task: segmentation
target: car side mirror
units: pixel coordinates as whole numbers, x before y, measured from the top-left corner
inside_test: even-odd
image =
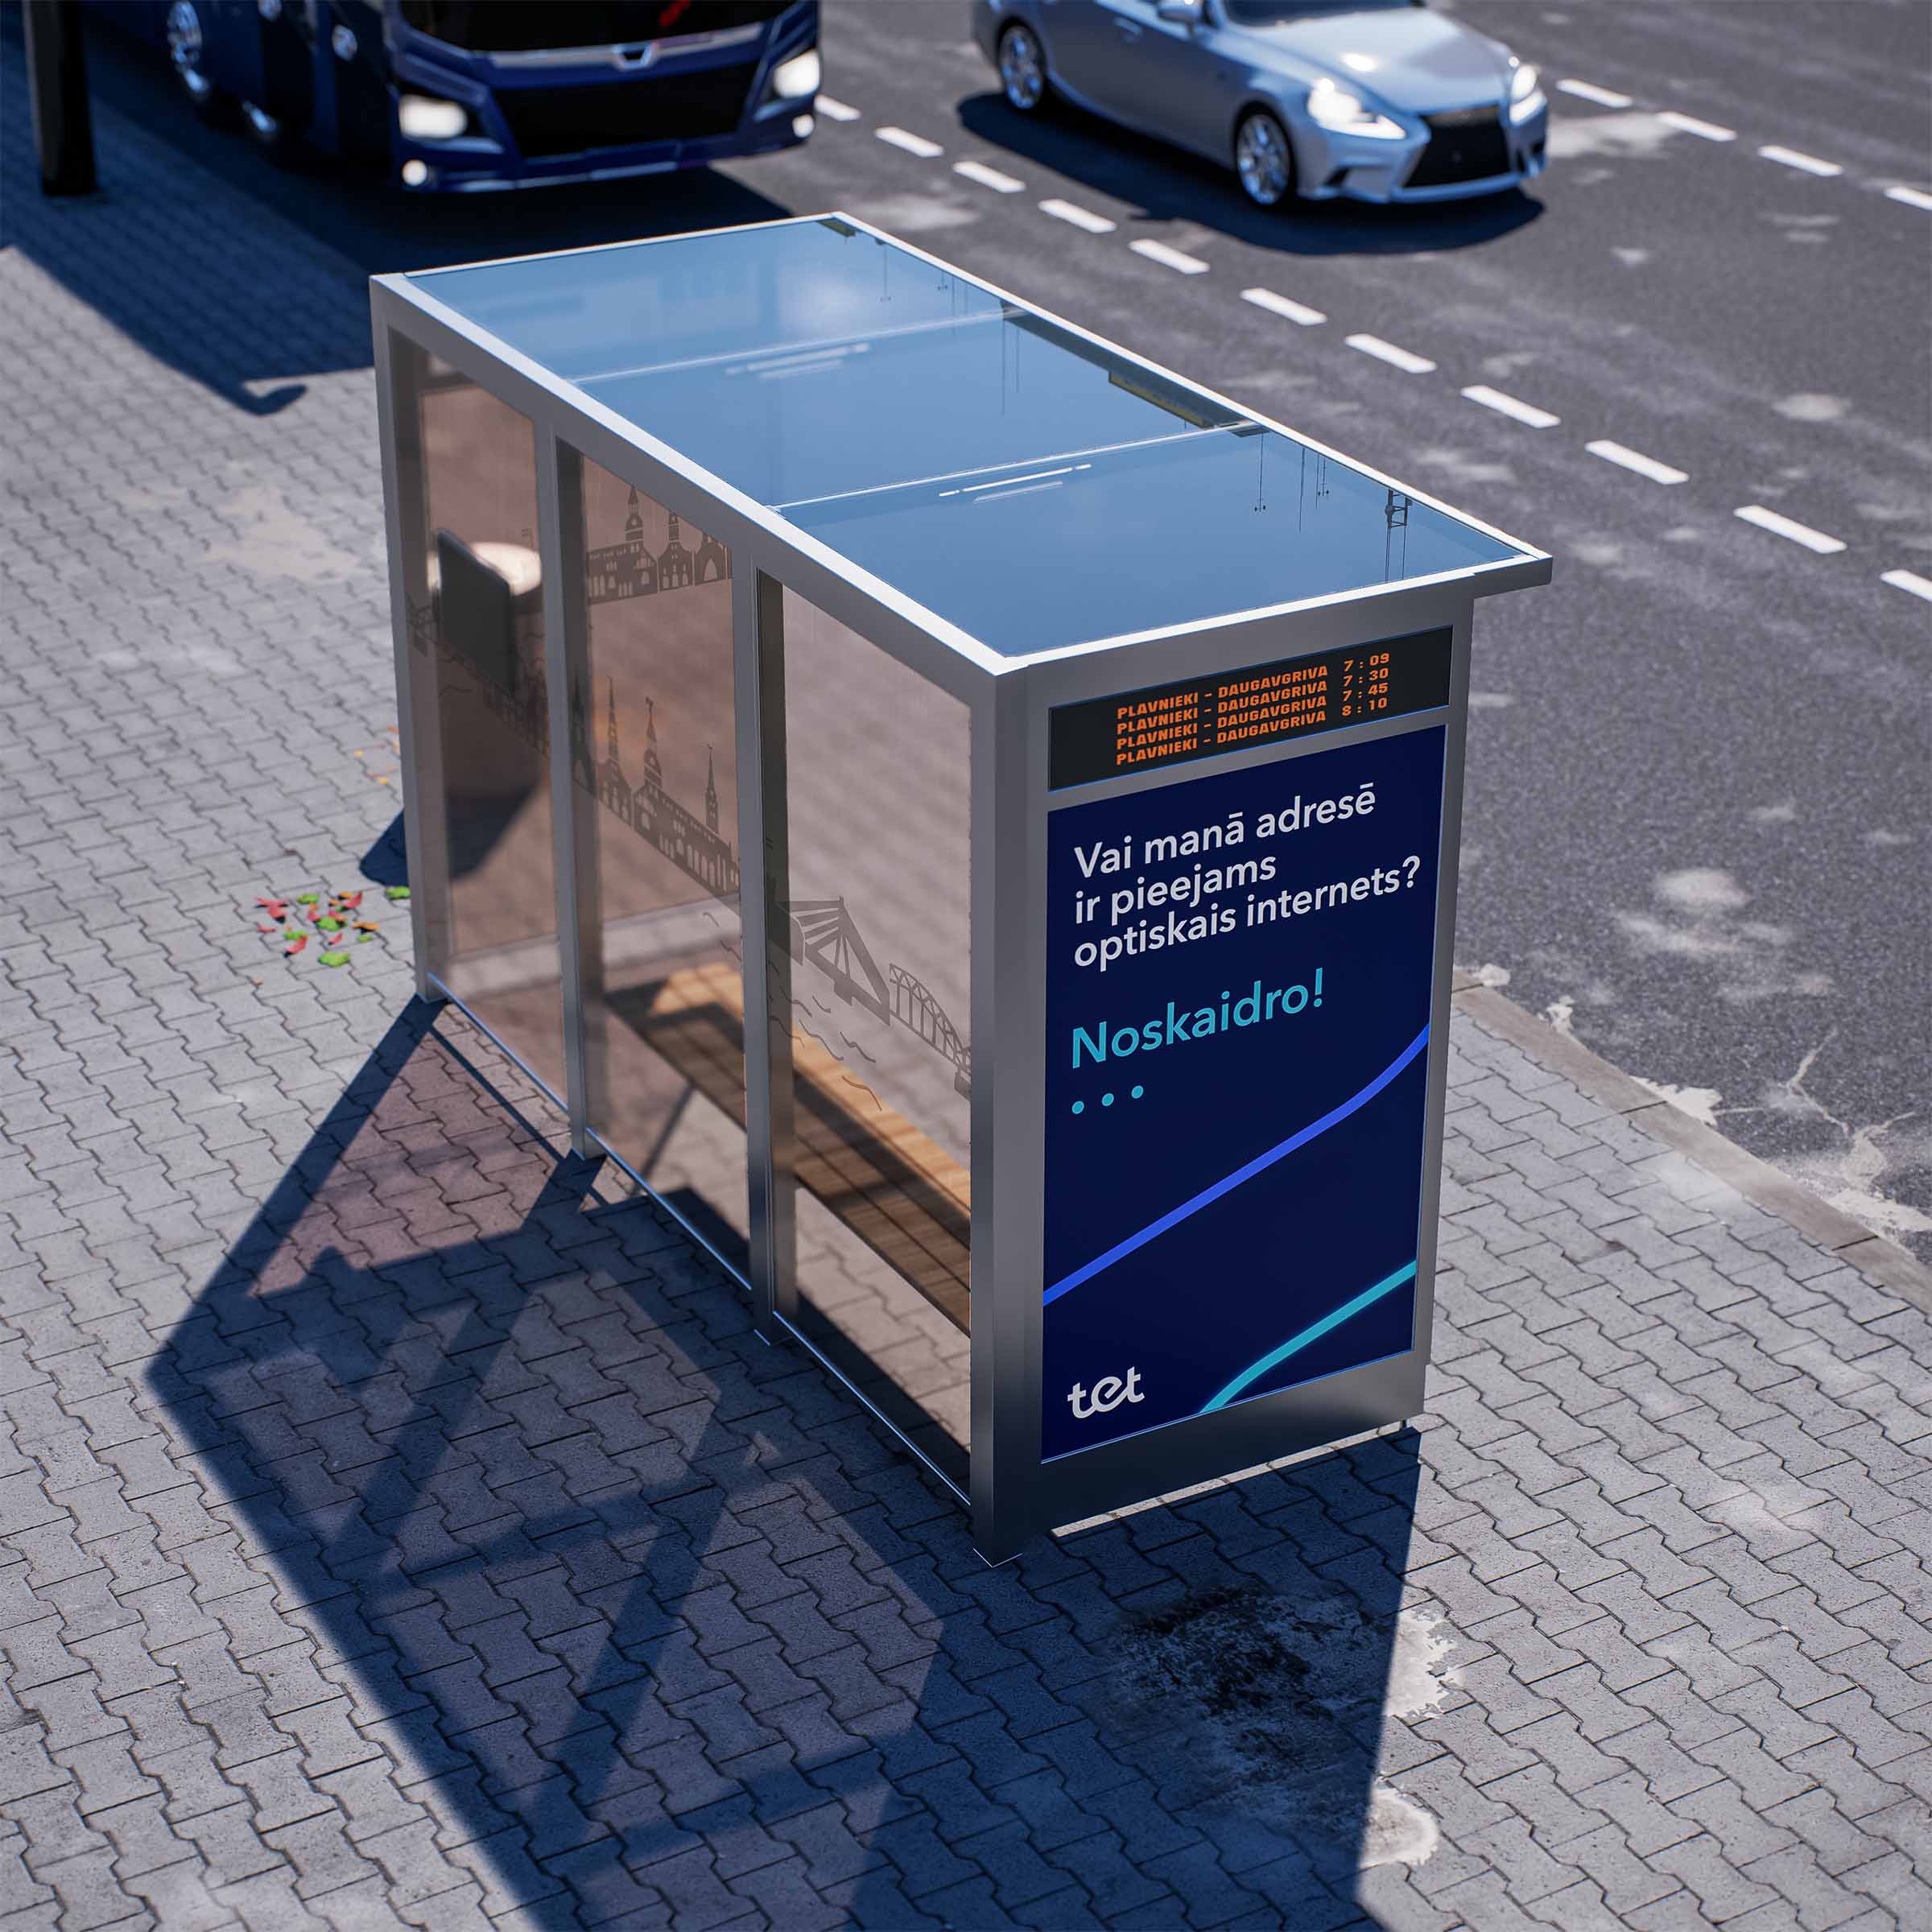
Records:
[[[1202,25],[1203,15],[1202,0],[1159,0],[1156,10],[1157,18],[1162,21],[1191,27]]]

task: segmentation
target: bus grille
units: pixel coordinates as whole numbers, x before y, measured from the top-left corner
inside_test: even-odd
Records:
[[[526,159],[662,142],[679,141],[723,135],[736,130],[745,113],[757,66],[755,62],[671,75],[562,89],[499,89],[496,97],[518,147]]]

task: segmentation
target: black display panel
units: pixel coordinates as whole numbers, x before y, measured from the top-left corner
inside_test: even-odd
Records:
[[[1050,716],[1050,787],[1057,790],[1301,736],[1440,708],[1448,701],[1452,631],[1445,626],[1340,650],[1242,668],[1203,679],[1183,680],[1055,708]]]

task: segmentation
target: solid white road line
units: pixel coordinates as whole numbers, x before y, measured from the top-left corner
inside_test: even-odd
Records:
[[[1832,555],[1845,550],[1845,543],[1757,505],[1738,507],[1733,513],[1737,518],[1797,543],[1818,555]]]
[[[1932,580],[1909,570],[1900,568],[1882,573],[1880,581],[1932,602]]]
[[[969,160],[955,163],[953,172],[1000,193],[1009,194],[1021,192],[1025,185],[1022,181],[989,166],[976,161]]]
[[[1687,481],[1687,473],[1608,440],[1597,440],[1584,445],[1587,452],[1630,470],[1661,485],[1675,485]]]
[[[1412,375],[1432,372],[1438,366],[1434,361],[1369,334],[1360,333],[1345,337],[1346,345]]]
[[[1885,190],[1887,198],[1915,208],[1932,211],[1932,194],[1901,185]]]
[[[1519,400],[1484,384],[1465,387],[1459,392],[1466,398],[1536,429],[1546,429],[1557,425],[1561,419],[1556,415]]]
[[[1090,233],[1100,234],[1113,232],[1117,225],[1111,220],[1059,198],[1050,198],[1038,204],[1041,211],[1053,218],[1067,222]]]
[[[1659,113],[1657,119],[1672,128],[1712,142],[1729,142],[1736,138],[1734,130],[1671,110]]]
[[[922,159],[932,159],[944,151],[940,145],[898,127],[889,126],[875,130],[875,135],[877,139]]]
[[[1633,105],[1632,97],[1575,79],[1563,79],[1557,83],[1559,91],[1604,106],[1616,109],[1627,109]]]
[[[1136,239],[1129,244],[1132,251],[1177,272],[1190,275],[1208,272],[1209,266],[1207,262],[1157,241],[1148,239]]]
[[[1761,157],[1796,170],[1821,177],[1829,178],[1840,175],[1844,171],[1840,165],[1777,145],[1760,146],[1757,151]]]
[[[1242,299],[1304,327],[1323,324],[1327,319],[1324,312],[1306,306],[1265,289],[1256,287],[1241,291]]]
[[[816,110],[836,122],[850,122],[861,118],[859,110],[821,93],[815,97]]]

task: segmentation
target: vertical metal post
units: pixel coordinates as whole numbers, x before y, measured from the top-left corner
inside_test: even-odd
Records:
[[[793,1094],[783,604],[782,584],[762,571],[733,568],[734,666],[739,782],[740,902],[743,952],[750,1274],[756,1329],[768,1341],[778,1338],[778,1317],[791,1319],[796,1307],[795,1187],[792,1170]]]
[[[539,540],[542,574],[555,907],[569,1132],[572,1152],[586,1158],[593,1154],[592,1120],[606,1117],[593,1103],[590,1060],[601,1074],[603,1052],[587,1052],[587,1026],[601,1022],[603,1000],[595,997],[596,1022],[587,1017],[587,993],[601,988],[601,935],[597,905],[596,792],[575,782],[579,748],[588,760],[586,700],[588,621],[584,580],[583,459],[546,423],[535,423]]]
[[[1413,1362],[1414,1389],[1408,1413],[1416,1414],[1426,1405],[1426,1373],[1432,1356],[1435,1276],[1443,1174],[1443,1142],[1451,1036],[1451,1001],[1463,803],[1474,604],[1463,600],[1453,613],[1450,690],[1445,735],[1442,807],[1438,858],[1438,901],[1430,1001],[1430,1041],[1424,1115],[1422,1168]]]
[[[417,995],[436,1003],[445,997],[436,979],[447,967],[450,931],[448,854],[437,700],[439,640],[428,574],[429,540],[421,402],[427,356],[418,345],[390,330],[382,314],[380,292],[373,303],[372,327],[395,666],[402,813]]]
[[[23,17],[33,128],[43,194],[51,196],[80,196],[96,191],[97,176],[85,69],[81,7],[78,0],[24,0]]]
[[[1040,1328],[1044,953],[1038,942],[1043,895],[1036,785],[1045,772],[1030,738],[1035,708],[1028,679],[1013,674],[996,680],[988,699],[974,707],[972,762],[971,994],[973,1029],[972,1141],[972,1282],[970,1489],[974,1549],[989,1563],[1004,1563],[1042,1526],[1037,1496],[1040,1438]]]

